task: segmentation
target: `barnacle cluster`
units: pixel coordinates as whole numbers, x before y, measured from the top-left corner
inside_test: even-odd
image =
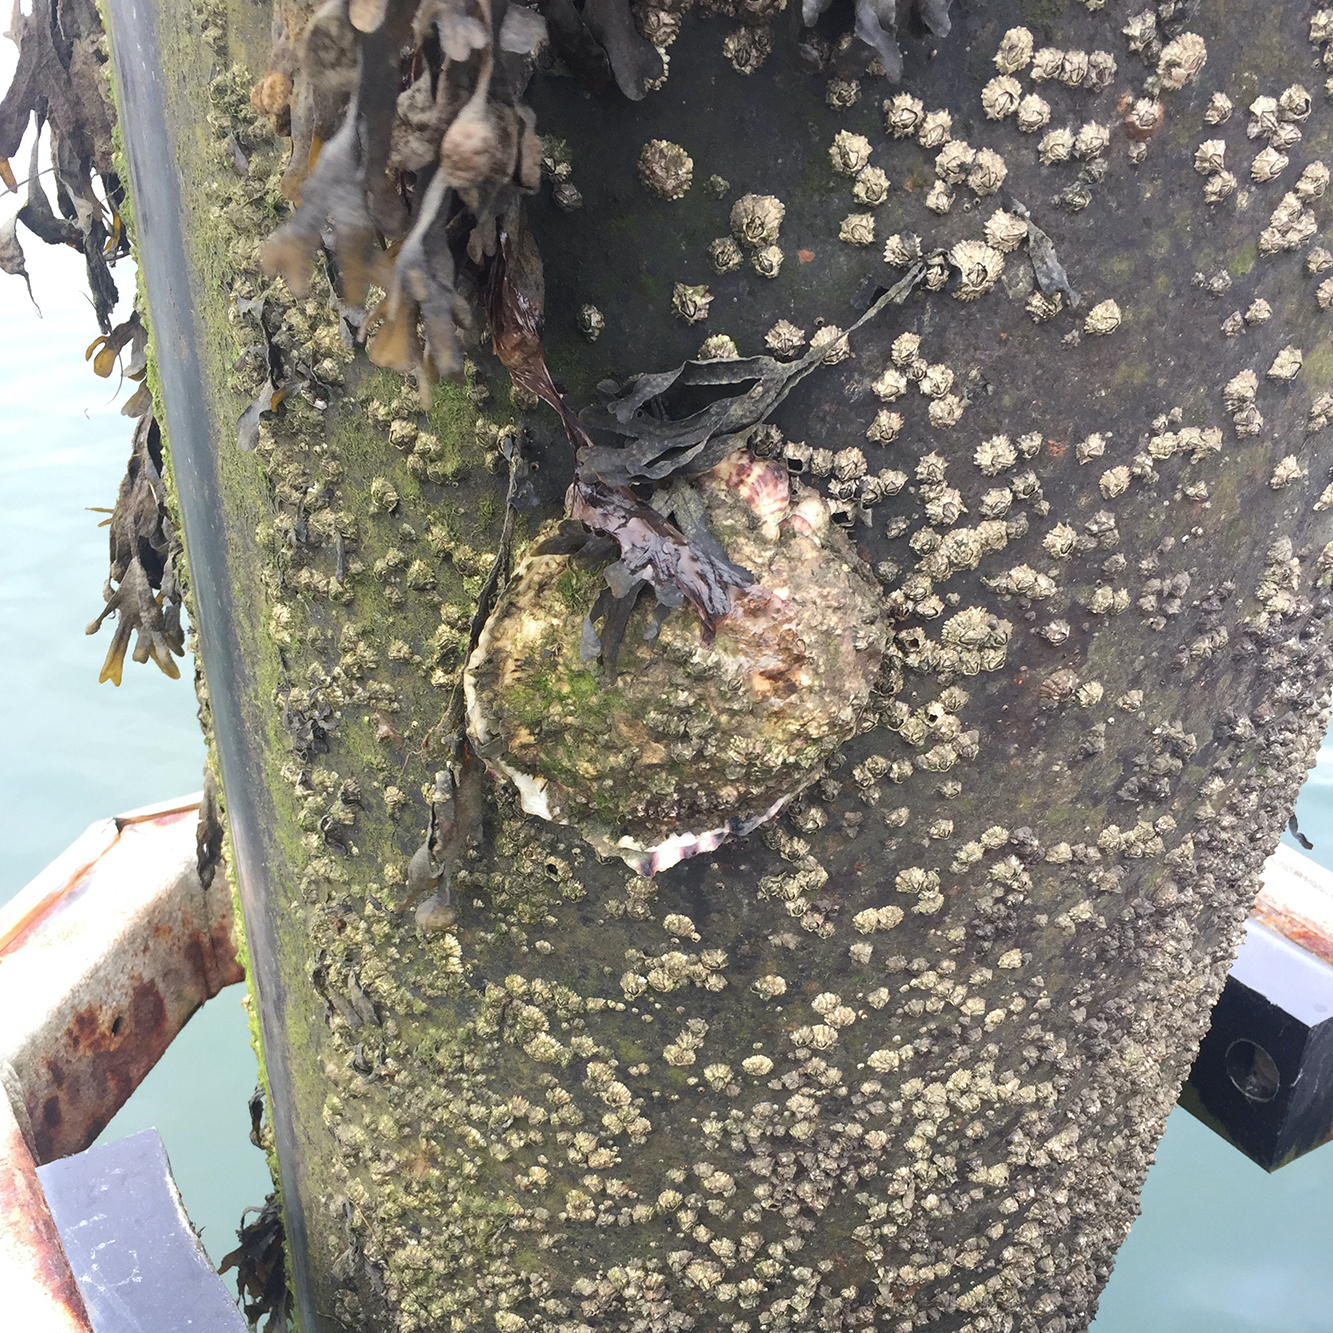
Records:
[[[643,600],[633,604],[619,639],[619,672],[611,682],[590,632],[602,578],[579,568],[578,557],[535,552],[524,558],[468,663],[465,680],[470,733],[485,762],[516,785],[525,811],[575,827],[598,849],[648,875],[758,826],[822,773],[829,755],[854,732],[876,675],[884,643],[878,589],[815,493],[789,481],[784,469],[740,452],[691,484],[701,516],[730,559],[751,572],[755,582],[736,592],[713,637],[695,615],[672,615],[660,620]]]

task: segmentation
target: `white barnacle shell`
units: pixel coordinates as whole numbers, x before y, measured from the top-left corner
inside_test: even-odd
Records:
[[[889,180],[885,172],[880,168],[873,166],[866,166],[857,174],[852,193],[854,201],[864,206],[874,207],[883,203],[888,197]]]
[[[728,236],[717,238],[710,243],[709,250],[710,263],[716,273],[723,274],[731,272],[739,268],[742,261],[742,253],[735,239]]]
[[[882,401],[889,402],[894,401],[906,392],[908,380],[901,370],[893,366],[888,366],[878,378],[871,385],[872,392]]]
[[[1104,471],[1099,480],[1099,488],[1104,498],[1109,499],[1115,498],[1127,491],[1130,481],[1130,471],[1128,467],[1123,465]]]
[[[953,371],[945,364],[932,364],[927,366],[918,383],[918,390],[922,395],[933,398],[938,398],[949,392],[952,387],[954,378]]]
[[[881,408],[866,431],[866,438],[877,444],[888,444],[897,438],[903,426],[903,417],[899,414]]]
[[[967,184],[978,196],[985,197],[995,193],[1000,189],[1007,175],[1007,165],[1000,154],[989,148],[983,148],[976,153],[972,166],[967,175]]]
[[[1078,464],[1084,465],[1093,459],[1104,455],[1106,444],[1106,436],[1100,433],[1091,433],[1076,445],[1075,454]]]
[[[1258,152],[1251,165],[1251,178],[1257,182],[1267,182],[1277,177],[1286,167],[1289,161],[1288,156],[1270,145]]]
[[[1231,99],[1221,92],[1215,92],[1211,97],[1204,114],[1205,121],[1209,124],[1221,124],[1229,118],[1234,107]]]
[[[776,278],[781,267],[784,256],[780,247],[774,244],[761,247],[753,251],[751,258],[751,268],[760,276],[768,278]]]
[[[1278,100],[1279,113],[1284,121],[1304,121],[1310,115],[1312,108],[1312,99],[1309,91],[1299,84],[1293,84],[1283,91]]]
[[[1016,450],[1007,436],[997,435],[988,438],[979,444],[974,454],[974,462],[985,476],[995,476],[1013,466],[1017,460]]]
[[[894,364],[903,367],[911,365],[919,359],[920,336],[910,332],[905,332],[897,336],[891,345],[890,353]]]
[[[988,119],[1001,120],[1014,113],[1022,96],[1022,87],[1018,80],[1008,75],[1000,75],[990,80],[983,89],[981,95],[982,105]]]
[[[1329,41],[1333,41],[1333,9],[1321,9],[1311,16],[1309,32],[1309,41],[1317,45]]]
[[[906,138],[915,135],[924,117],[924,107],[919,99],[907,93],[901,93],[884,101],[883,106],[887,130],[896,138]]]
[[[1269,303],[1262,298],[1256,298],[1247,309],[1244,316],[1246,323],[1253,325],[1266,323],[1272,316],[1272,309]]]
[[[843,329],[835,324],[827,324],[818,329],[811,339],[810,345],[812,351],[820,351],[827,347],[831,348],[824,359],[824,365],[834,365],[848,359],[852,354]]]
[[[1254,402],[1258,386],[1258,377],[1252,369],[1245,369],[1230,380],[1224,387],[1222,393],[1224,407],[1231,413],[1246,405]]]
[[[1054,165],[1068,160],[1073,151],[1074,135],[1068,128],[1059,128],[1049,132],[1043,137],[1038,146],[1038,156],[1043,165]]]
[[[1074,155],[1081,159],[1091,158],[1105,152],[1109,145],[1110,139],[1110,128],[1098,122],[1088,122],[1081,126],[1074,140],[1073,149]]]
[[[984,242],[972,240],[965,240],[957,243],[949,252],[949,260],[960,273],[960,284],[953,294],[956,299],[967,301],[976,299],[994,286],[1004,270],[1004,256],[999,250]]]
[[[1322,310],[1333,308],[1333,278],[1324,280],[1317,288],[1315,293],[1317,303]]]
[[[1194,160],[1195,170],[1206,177],[1224,169],[1225,141],[1217,139],[1203,141],[1196,150]]]
[[[1321,246],[1311,248],[1307,254],[1305,262],[1305,270],[1310,276],[1318,275],[1333,266],[1333,253]]]
[[[805,332],[786,320],[780,320],[768,330],[765,339],[765,344],[774,355],[781,358],[788,358],[794,356],[806,342]]]
[[[1273,490],[1280,490],[1304,478],[1309,474],[1294,455],[1287,455],[1278,462],[1270,479],[1269,484]]]
[[[940,180],[948,184],[961,184],[966,178],[976,156],[976,151],[963,140],[952,139],[944,144],[935,160],[935,170]]]
[[[1083,84],[1088,77],[1090,64],[1088,53],[1081,50],[1071,50],[1064,53],[1058,78],[1067,87],[1076,88]]]
[[[1274,97],[1260,94],[1249,106],[1251,118],[1247,128],[1247,136],[1251,139],[1270,136],[1279,124],[1278,102]]]
[[[931,425],[937,428],[946,428],[954,426],[961,418],[965,405],[964,400],[957,395],[949,393],[939,398],[932,399],[928,409],[928,418]],[[930,501],[926,511],[930,513]]]
[[[1010,253],[1019,247],[1027,238],[1027,224],[1023,219],[1014,214],[998,208],[986,222],[984,229],[987,240],[994,248],[1004,254]]]
[[[1329,183],[1330,175],[1329,169],[1323,162],[1312,162],[1305,167],[1295,186],[1295,192],[1302,201],[1307,202],[1323,196]]]
[[[1042,545],[1048,554],[1057,559],[1066,559],[1075,552],[1077,541],[1077,532],[1066,523],[1058,523],[1043,539]],[[1051,628],[1064,622],[1054,622]],[[1066,634],[1062,637],[1068,637],[1066,625]]]
[[[1281,349],[1266,372],[1268,378],[1279,381],[1290,381],[1300,372],[1303,362],[1303,354],[1300,349],[1291,344]]]
[[[693,285],[677,283],[674,285],[671,305],[673,314],[688,324],[700,323],[706,320],[713,297],[705,285]]]
[[[952,136],[952,116],[947,110],[938,109],[925,114],[916,133],[917,140],[922,149],[933,150],[942,147]]]
[[[1036,83],[1059,78],[1063,68],[1065,52],[1057,48],[1047,47],[1038,50],[1033,54],[1030,76]]]
[[[643,145],[638,162],[638,169],[641,181],[648,191],[661,199],[674,200],[684,195],[689,188],[693,178],[693,161],[681,146],[665,140],[655,139]]]
[[[884,257],[887,263],[900,267],[906,267],[922,257],[922,245],[920,237],[913,233],[898,233],[889,237],[885,242]]]
[[[875,238],[875,220],[873,214],[863,213],[852,213],[842,220],[839,229],[839,240],[852,245],[871,245]]]
[[[1122,314],[1119,305],[1113,300],[1107,299],[1092,307],[1085,318],[1084,325],[1085,332],[1092,335],[1106,335],[1118,328],[1121,322]]]
[[[1165,88],[1179,89],[1196,80],[1207,59],[1206,45],[1201,37],[1194,33],[1186,32],[1176,37],[1163,48],[1158,61],[1157,72]]]
[[[830,161],[834,171],[845,176],[856,176],[868,163],[871,151],[870,141],[863,136],[844,130],[838,132],[829,150]]]
[[[1258,246],[1260,253],[1270,253],[1280,250],[1294,250],[1312,237],[1317,229],[1317,222],[1312,212],[1305,207],[1296,193],[1287,192],[1269,218],[1269,225],[1261,231]]]
[[[773,244],[777,239],[780,227],[785,215],[785,205],[776,197],[767,195],[747,194],[736,201],[731,210],[730,218],[733,235],[744,245],[754,248]]]
[[[1001,74],[1011,75],[1027,67],[1033,57],[1034,43],[1032,32],[1025,27],[1016,27],[1008,30],[1002,38],[994,59],[995,66]]]
[[[1302,133],[1298,125],[1293,122],[1284,121],[1269,135],[1269,146],[1280,152],[1286,152],[1302,140]]]
[[[1043,128],[1049,123],[1051,113],[1049,104],[1041,96],[1034,92],[1023,96],[1018,105],[1016,121],[1018,129],[1025,133],[1034,133]]]
[[[1101,91],[1113,82],[1117,73],[1117,64],[1113,55],[1103,50],[1095,50],[1088,56],[1088,70],[1082,86],[1095,91]]]
[[[1205,203],[1213,204],[1218,203],[1229,196],[1236,190],[1238,182],[1234,174],[1226,170],[1222,170],[1209,177],[1204,190]]]
[[[1054,318],[1063,307],[1063,296],[1059,290],[1048,296],[1037,289],[1030,295],[1025,303],[1025,308],[1034,323],[1042,323]]]
[[[927,208],[936,213],[942,215],[947,213],[952,205],[954,198],[942,180],[937,180],[927,193],[924,203]]]

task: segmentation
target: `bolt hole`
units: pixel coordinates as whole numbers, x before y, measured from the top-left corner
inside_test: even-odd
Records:
[[[1260,1103],[1271,1101],[1276,1095],[1281,1085],[1281,1078],[1275,1062],[1266,1050],[1249,1039],[1237,1039],[1228,1047],[1225,1058],[1226,1072],[1234,1086],[1250,1101]]]
[[[560,868],[557,862],[553,860],[547,860],[544,867],[547,878],[552,881],[558,881],[560,878]]]
[[[117,1016],[113,1021],[111,1025],[111,1033],[114,1037],[119,1035],[124,1025],[124,1020],[123,1016]]]

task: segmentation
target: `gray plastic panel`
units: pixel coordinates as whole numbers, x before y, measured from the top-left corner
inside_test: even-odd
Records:
[[[146,1131],[37,1167],[40,1181],[96,1333],[245,1333],[247,1325],[188,1222],[162,1142],[155,1129]]]

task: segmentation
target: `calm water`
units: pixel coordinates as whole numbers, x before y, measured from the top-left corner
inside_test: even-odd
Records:
[[[86,638],[83,627],[100,610],[107,538],[88,506],[111,506],[128,453],[131,424],[118,414],[119,396],[83,363],[83,350],[98,331],[83,296],[78,257],[34,243],[26,249],[43,320],[28,305],[20,281],[0,275],[0,782],[0,903],[7,899],[95,819],[199,788],[203,753],[189,681],[169,681],[150,665],[127,664],[121,689],[95,683],[111,630]],[[1326,1147],[1270,1177],[1183,1112],[1174,1112],[1143,1196],[1143,1213],[1122,1250],[1095,1326],[1096,1333],[1333,1333],[1333,1147]],[[233,987],[199,1012],[105,1133],[113,1138],[155,1125],[165,1141],[187,1208],[215,1261],[231,1247],[242,1208],[260,1203],[269,1187],[261,1154],[249,1144],[246,1102],[256,1077],[239,1001],[242,988]],[[1333,869],[1333,751],[1326,749],[1300,800],[1301,823],[1322,862]],[[126,264],[116,270],[124,292],[132,290],[131,272]],[[0,62],[0,88],[9,76]]]

